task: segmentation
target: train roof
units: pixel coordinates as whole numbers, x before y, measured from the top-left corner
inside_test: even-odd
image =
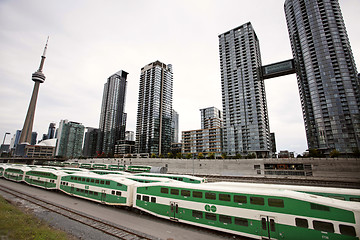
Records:
[[[189,178],[196,179],[200,181],[204,180],[205,178],[193,176],[191,175],[174,174],[157,173],[150,173],[144,172],[142,173],[137,173],[133,175],[135,175],[142,176],[140,175],[147,176],[156,176],[154,175],[158,176],[160,175],[166,177],[184,177]]]
[[[346,202],[346,204],[341,200],[325,197],[311,194],[284,189],[271,189],[262,187],[246,186],[217,185],[211,184],[194,184],[176,181],[176,183],[172,182],[164,182],[150,183],[146,185],[138,185],[141,186],[145,186],[149,187],[154,186],[161,186],[179,188],[184,188],[194,190],[212,191],[221,192],[256,195],[260,195],[272,197],[282,197],[296,199],[329,206],[354,211],[360,212],[360,203],[356,202]]]
[[[36,171],[37,172],[42,172],[51,173],[55,175],[60,176],[68,175],[69,174],[61,170],[57,170],[48,168],[33,168],[29,171],[28,172]]]
[[[32,170],[33,168],[26,165],[13,165],[7,168],[8,169],[16,169],[26,171]]]
[[[330,193],[337,194],[345,194],[356,195],[360,195],[360,189],[337,188],[331,187],[306,186],[294,185],[269,184],[255,183],[233,182],[213,182],[211,183],[206,183],[209,185],[223,186],[244,187],[258,187],[270,189],[284,189],[297,191],[308,192]]]
[[[124,175],[124,177],[133,179],[147,181],[164,182],[181,182],[179,181],[178,181],[171,179],[159,177],[142,176],[132,175],[132,174],[130,175]]]

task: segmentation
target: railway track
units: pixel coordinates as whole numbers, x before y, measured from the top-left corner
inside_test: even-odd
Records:
[[[43,200],[22,192],[17,191],[13,189],[0,185],[0,191],[7,193],[21,199],[29,202],[47,210],[61,215],[66,217],[72,220],[93,228],[98,230],[113,237],[125,240],[150,240],[159,239],[149,235],[138,232],[118,225],[111,224],[87,215],[78,212],[62,206]]]

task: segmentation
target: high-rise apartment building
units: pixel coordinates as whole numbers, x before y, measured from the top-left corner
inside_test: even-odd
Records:
[[[86,157],[93,157],[97,156],[97,142],[99,134],[99,129],[97,128],[86,127],[86,131],[87,130],[85,134],[83,150],[83,156]]]
[[[172,126],[173,136],[172,143],[179,143],[179,115],[174,109],[172,112]]]
[[[61,120],[59,125],[57,139],[57,143],[55,155],[57,156],[68,157],[72,158],[73,157],[78,157],[82,156],[82,145],[84,136],[84,132],[85,128],[82,124],[79,123],[66,120]]]
[[[221,76],[222,98],[224,126],[223,133],[223,152],[229,155],[256,153],[258,157],[265,157],[269,155],[270,147],[270,134],[266,99],[264,81],[261,77],[261,60],[259,42],[251,23],[247,23],[220,35],[219,36],[219,45]]]
[[[56,123],[50,123],[49,126],[48,130],[47,139],[51,139],[55,138]]]
[[[159,155],[162,154],[164,155],[170,152],[172,139],[172,130],[171,126],[172,118],[172,107],[173,85],[173,73],[171,64],[166,65],[158,60],[143,67],[141,71],[139,90],[136,132],[136,148],[137,153],[146,153]]]
[[[223,123],[222,114],[220,110],[214,107],[207,107],[209,108],[200,109],[201,113],[201,128],[204,129],[212,128],[217,127],[222,127],[223,125]]]
[[[98,152],[100,153],[113,154],[115,145],[117,141],[125,139],[126,118],[125,107],[125,99],[126,93],[127,77],[128,73],[122,70],[109,77],[104,85],[104,89],[103,96],[101,112],[99,127],[100,131],[98,142]]]
[[[339,4],[337,0],[315,0],[311,1],[297,0],[286,0],[284,5],[290,40],[295,63],[307,138],[309,149],[317,149],[326,154],[335,149],[342,153],[351,153],[356,149],[360,149],[360,83],[357,77],[357,72]]]
[[[208,108],[200,109],[201,113],[201,123],[202,129],[186,131],[182,131],[182,154],[190,154],[194,156],[198,155],[200,153],[204,154],[205,158],[211,154],[218,157],[222,154],[222,115],[221,111],[214,107],[210,107]]]

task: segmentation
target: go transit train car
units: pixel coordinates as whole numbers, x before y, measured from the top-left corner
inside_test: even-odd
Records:
[[[66,172],[52,169],[40,168],[35,168],[31,170],[26,172],[25,177],[25,182],[30,185],[47,189],[59,189],[60,181],[62,176],[66,176],[70,173],[64,173]]]
[[[110,205],[132,206],[132,196],[133,192],[132,188],[136,183],[136,181],[125,178],[120,175],[100,175],[93,173],[82,173],[81,172],[61,177],[60,190],[70,195]]]
[[[280,189],[291,190],[301,192],[322,196],[336,199],[341,200],[349,201],[360,202],[360,189],[335,188],[331,187],[304,186],[296,185],[291,185],[269,184],[254,183],[234,182],[214,182],[208,184],[213,185],[219,186],[240,187],[248,187],[259,188],[276,189]]]
[[[346,202],[339,200],[293,191],[250,187],[218,186],[209,184],[165,183],[152,183],[150,184],[137,184],[134,188],[134,207],[159,217],[234,234],[257,239],[289,239],[293,240],[316,239],[359,239],[360,227],[360,204],[355,202]]]
[[[167,178],[183,182],[200,184],[201,183],[206,183],[208,179],[199,177],[188,175],[169,174],[165,174],[147,173],[136,173],[135,176],[143,176],[154,177],[158,177]]]
[[[0,164],[0,177],[4,177],[4,174],[5,170],[11,166],[10,164]]]
[[[24,181],[25,176],[26,172],[30,171],[32,168],[25,165],[13,165],[5,169],[4,174],[4,178],[6,178],[6,179],[18,182]]]

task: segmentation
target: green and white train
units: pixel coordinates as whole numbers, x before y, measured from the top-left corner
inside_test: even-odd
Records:
[[[250,187],[257,188],[278,189],[291,190],[299,192],[307,193],[322,196],[336,199],[341,200],[357,202],[360,202],[360,189],[335,188],[331,187],[306,186],[294,185],[267,184],[255,183],[232,182],[214,182],[208,184],[213,185],[219,186],[240,187]]]
[[[206,183],[207,181],[207,179],[205,178],[188,175],[170,174],[165,174],[149,173],[145,172],[147,173],[136,173],[135,176],[141,176],[154,177],[158,177],[167,178],[183,182],[190,183],[200,184],[201,183]]]
[[[360,239],[360,202],[347,201],[321,196],[325,194],[332,194],[338,196],[358,196],[358,189],[351,192],[333,188],[322,188],[323,192],[317,187],[300,187],[277,185],[237,183],[229,183],[228,182],[193,184],[162,177],[111,174],[101,175],[87,171],[74,171],[59,169],[33,168],[9,165],[5,166],[0,165],[0,169],[9,180],[16,181],[24,181],[34,186],[49,189],[57,189],[69,195],[105,204],[123,206],[141,210],[158,217],[220,231],[256,239],[332,239],[349,240]]]
[[[194,225],[257,239],[348,239],[359,239],[360,225],[360,204],[356,202],[346,202],[339,200],[295,191],[248,187],[219,186],[208,184],[194,184],[153,183],[141,185],[134,185],[134,207],[159,217]]]

